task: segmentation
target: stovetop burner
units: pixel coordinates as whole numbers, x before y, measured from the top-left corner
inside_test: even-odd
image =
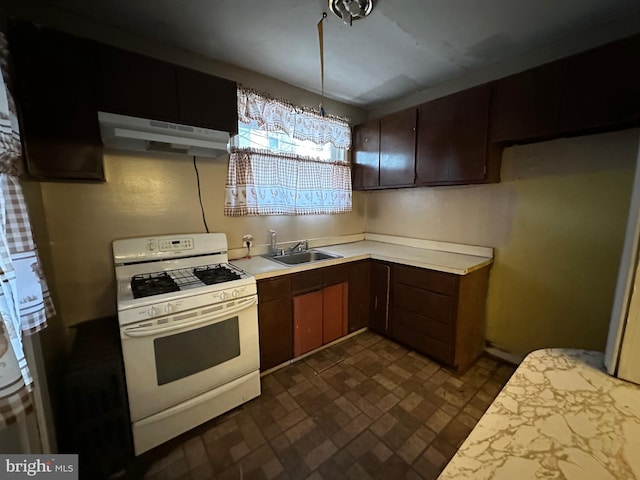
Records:
[[[240,274],[223,265],[208,265],[206,266],[194,268],[193,273],[202,282],[207,285],[211,285],[228,281],[237,280],[241,278]]]
[[[236,271],[230,266],[222,264],[211,264],[193,268],[185,268],[146,274],[136,274],[131,279],[131,289],[134,299],[167,293],[174,292],[222,283],[229,281],[238,280],[242,278],[241,273]]]
[[[164,272],[158,272],[160,273],[142,274],[134,275],[131,280],[131,288],[134,298],[141,298],[164,293],[172,292],[181,290],[172,277],[170,277],[168,273]]]

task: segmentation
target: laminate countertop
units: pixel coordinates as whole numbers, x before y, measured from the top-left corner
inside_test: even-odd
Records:
[[[533,352],[527,356],[441,474],[439,480],[485,479],[500,480],[538,480],[543,479],[596,480],[640,479],[640,386],[612,377],[605,373],[602,353],[582,350],[558,349],[545,349]]]
[[[292,266],[283,265],[261,256],[232,260],[231,263],[258,279],[266,278],[369,258],[436,270],[460,275],[464,275],[492,263],[492,249],[484,247],[478,247],[455,244],[439,244],[432,248],[423,248],[398,244],[367,240],[334,245],[320,246],[314,249],[341,256],[338,258]]]

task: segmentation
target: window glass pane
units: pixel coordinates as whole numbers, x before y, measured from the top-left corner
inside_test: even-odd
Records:
[[[316,158],[327,161],[340,160],[345,160],[346,150],[336,148],[332,143],[328,142],[322,145],[319,145],[309,140],[298,140],[284,133],[261,130],[255,126],[239,123],[239,130],[238,135],[234,137],[233,142],[234,146],[241,148],[248,148],[265,149],[275,153],[284,153]]]

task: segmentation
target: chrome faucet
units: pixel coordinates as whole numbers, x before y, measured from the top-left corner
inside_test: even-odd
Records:
[[[272,256],[275,256],[283,253],[283,249],[278,249],[277,244],[277,239],[275,230],[269,230],[270,236],[270,252]]]
[[[293,246],[289,248],[289,252],[292,253],[297,252],[302,252],[308,250],[308,240],[302,240],[297,243]]]

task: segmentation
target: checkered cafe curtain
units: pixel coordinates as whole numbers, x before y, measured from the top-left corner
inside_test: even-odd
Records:
[[[0,32],[0,163],[0,429],[22,419],[33,409],[30,392],[32,380],[24,353],[22,341],[23,335],[34,333],[46,327],[47,318],[55,314],[32,235],[28,213],[18,176],[21,169],[21,148],[15,106],[7,85],[9,81],[8,50],[4,35]]]
[[[332,214],[351,212],[352,206],[351,170],[348,160],[322,159],[291,153],[278,152],[252,146],[248,148],[233,148],[230,154],[225,193],[225,216]],[[346,151],[350,146],[351,138],[348,120],[332,116],[323,116],[311,109],[294,106],[282,100],[272,98],[249,89],[238,88],[238,123],[257,126],[262,131],[280,132],[298,140],[310,141],[318,145],[331,144],[337,149]]]

